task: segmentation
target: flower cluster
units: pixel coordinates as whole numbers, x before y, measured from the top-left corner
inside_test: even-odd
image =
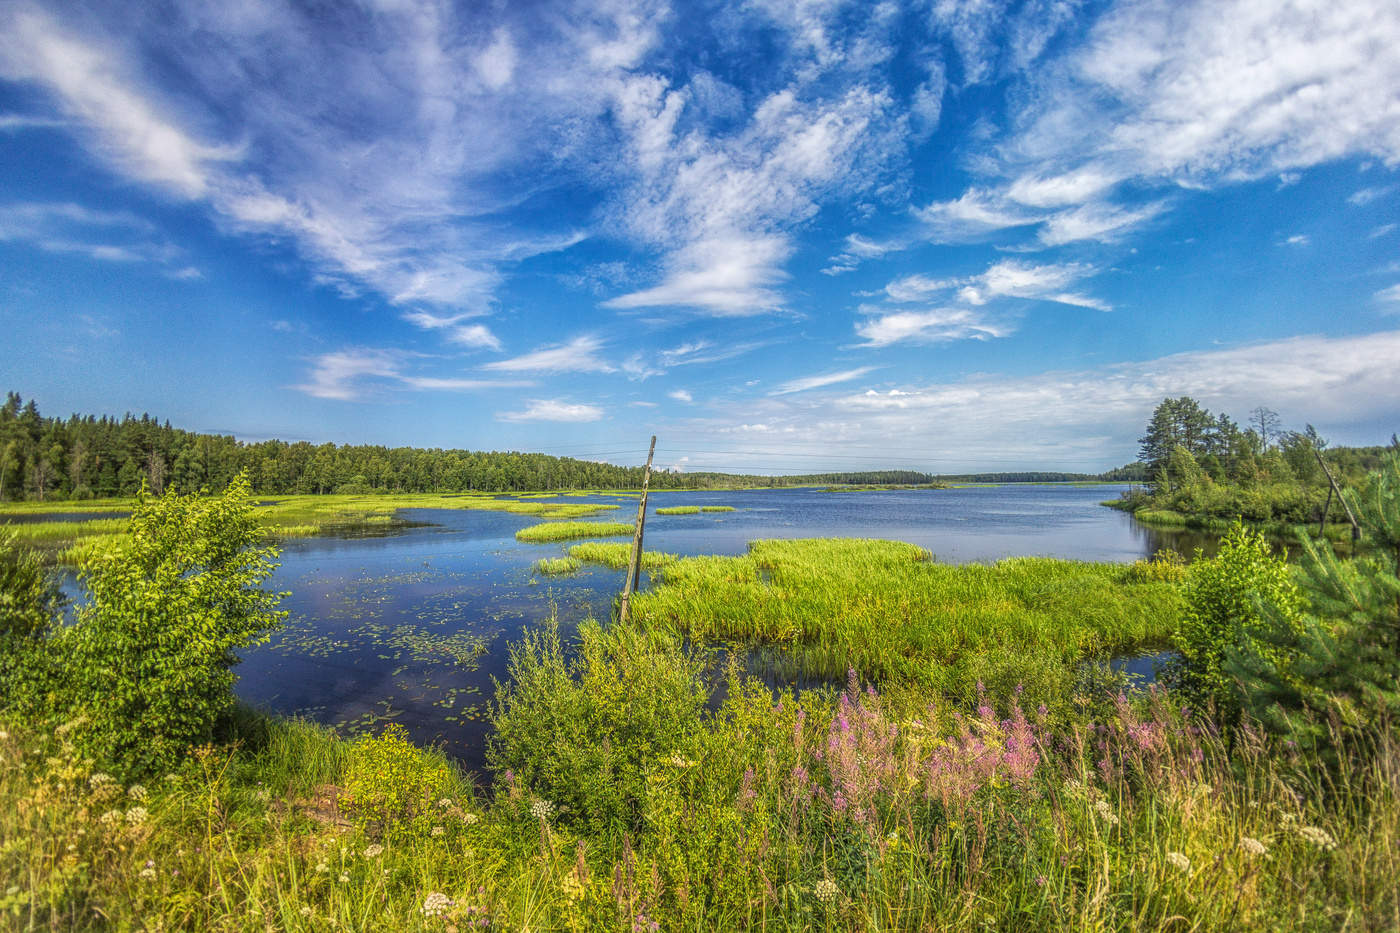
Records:
[[[533,817],[542,822],[548,821],[552,816],[554,812],[554,806],[551,802],[541,799],[537,799],[531,804],[530,811]]]
[[[421,911],[424,917],[439,917],[444,915],[453,904],[452,899],[440,892],[430,892],[425,899]]]

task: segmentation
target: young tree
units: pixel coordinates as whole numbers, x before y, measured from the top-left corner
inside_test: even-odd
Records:
[[[1224,668],[1243,684],[1247,710],[1270,730],[1295,742],[1303,752],[1335,757],[1331,741],[1336,728],[1352,732],[1400,726],[1400,545],[1400,454],[1391,454],[1379,472],[1370,475],[1362,489],[1342,492],[1363,530],[1356,557],[1340,560],[1328,542],[1314,543],[1307,535],[1301,538],[1304,553],[1299,582],[1311,609],[1300,625],[1284,624],[1277,610],[1268,606],[1253,643],[1243,643],[1230,650]]]
[[[248,483],[241,475],[218,497],[169,494],[155,499],[143,488],[129,523],[129,532],[114,548],[90,560],[81,571],[90,596],[72,625],[52,627],[43,647],[42,684],[24,699],[29,715],[53,722],[83,722],[78,738],[86,754],[116,770],[133,774],[172,768],[193,744],[210,740],[217,721],[231,707],[236,650],[263,642],[287,615],[276,608],[282,596],[260,588],[275,567],[276,548],[261,545],[262,533],[253,512]]]
[[[1271,445],[1282,433],[1281,420],[1276,411],[1260,405],[1250,412],[1250,424],[1259,437],[1262,449],[1267,450]]]

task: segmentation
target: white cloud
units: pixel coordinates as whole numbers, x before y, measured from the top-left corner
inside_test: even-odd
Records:
[[[1006,336],[1012,331],[1009,326],[995,322],[985,312],[960,308],[940,307],[919,311],[901,311],[878,314],[856,325],[854,332],[865,340],[864,347],[883,347],[902,342],[921,344],[934,344],[966,339],[981,340]]]
[[[372,348],[348,348],[320,355],[314,358],[308,382],[290,387],[317,398],[345,401],[362,399],[377,388],[393,387],[422,390],[468,391],[486,389],[523,387],[534,384],[530,381],[477,379],[420,376],[403,372],[410,355],[395,350]],[[272,325],[275,330],[287,331],[292,328],[287,322],[277,321]]]
[[[1398,225],[1395,223],[1389,223],[1378,226],[1368,233],[1368,239],[1377,239],[1387,235],[1397,229]]]
[[[541,421],[583,423],[601,420],[605,413],[601,408],[592,405],[572,403],[557,399],[550,400],[531,400],[524,411],[499,413],[498,418],[503,421],[518,422]]]
[[[817,375],[791,380],[782,384],[769,393],[772,397],[806,391],[857,379],[873,371],[876,367],[866,366],[848,370]]]
[[[485,364],[484,369],[497,371],[559,373],[580,372],[614,372],[615,367],[598,355],[603,346],[601,339],[591,335],[582,335],[562,344],[547,346],[517,357]]]
[[[1355,192],[1347,198],[1348,203],[1357,206],[1364,206],[1387,195],[1395,190],[1396,186],[1392,185],[1363,188]]]
[[[1310,244],[1309,236],[1302,234],[1296,234],[1288,237],[1280,244],[1285,246],[1304,247]]]
[[[901,277],[887,284],[884,290],[888,301],[894,303],[924,302],[937,295],[955,290],[958,300],[968,305],[981,306],[1004,297],[1044,300],[1105,311],[1111,310],[1111,306],[1103,301],[1067,290],[1075,283],[1096,274],[1098,269],[1083,263],[1036,264],[1015,260],[1001,260],[979,275],[938,279],[918,274]]]
[[[149,263],[164,267],[167,277],[187,280],[200,277],[199,269],[174,266],[182,258],[182,251],[164,239],[150,222],[125,212],[94,210],[69,202],[22,202],[0,205],[0,241],[22,242],[50,253],[82,255],[99,262],[116,263]]]
[[[682,389],[677,389],[668,393],[668,396],[673,399],[688,404],[693,403],[694,399],[689,391]]]
[[[1134,459],[1143,427],[1161,398],[1190,395],[1209,408],[1241,419],[1253,408],[1263,404],[1281,412],[1290,425],[1313,423],[1330,436],[1346,435],[1349,443],[1376,443],[1389,434],[1400,415],[1400,330],[1342,338],[1304,337],[1225,349],[1199,350],[1155,359],[1070,371],[1049,371],[1027,375],[988,374],[959,380],[908,383],[889,390],[839,391],[741,400],[710,408],[718,414],[692,426],[697,436],[758,433],[783,436],[782,451],[727,455],[723,464],[698,464],[694,467],[810,469],[837,453],[847,465],[868,451],[873,468],[895,443],[904,462],[923,460],[920,468],[936,471],[1041,468],[1099,470]]]
[[[1387,309],[1387,313],[1400,313],[1400,283],[1396,284],[1380,290],[1376,292],[1374,296],[1375,300],[1385,305],[1395,306]]]
[[[32,129],[54,129],[64,127],[68,125],[66,121],[50,118],[6,113],[8,114],[0,114],[0,132],[14,132]]]
[[[924,224],[927,240],[938,243],[954,243],[974,241],[1003,230],[1028,226],[1042,222],[1045,218],[1044,213],[1031,213],[1018,206],[1010,205],[1000,196],[978,188],[971,188],[957,199],[932,203],[915,211],[915,216]]]
[[[1039,235],[1040,241],[1047,246],[1055,246],[1086,240],[1109,242],[1119,239],[1130,230],[1151,219],[1163,211],[1166,205],[1162,202],[1154,202],[1134,208],[1127,208],[1112,204],[1100,203],[1087,204],[1049,217]]]
[[[477,58],[475,62],[476,69],[483,82],[491,89],[498,90],[506,86],[513,77],[517,60],[517,52],[509,31],[503,27],[496,30],[492,42]]]

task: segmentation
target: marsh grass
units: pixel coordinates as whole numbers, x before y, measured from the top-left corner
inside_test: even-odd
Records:
[[[561,521],[557,522],[546,522],[521,529],[514,536],[522,542],[537,543],[560,541],[579,538],[606,537],[632,534],[633,528],[632,524],[615,522],[580,522]]]
[[[1018,685],[1039,698],[1065,697],[1079,662],[1089,657],[1131,652],[1165,643],[1173,630],[1182,599],[1171,582],[1130,576],[1125,566],[1020,557],[989,565],[936,563],[925,550],[898,542],[847,539],[757,540],[743,557],[687,557],[663,568],[660,583],[635,597],[632,612],[639,625],[697,641],[772,646],[790,654],[790,666],[813,678],[841,678],[850,669],[877,681],[918,683],[967,697],[979,681],[995,692],[1007,694]]]
[[[701,512],[710,513],[732,512],[736,510],[735,507],[726,505],[706,505],[701,507]]]
[[[663,507],[655,509],[655,514],[660,515],[677,515],[698,514],[701,510],[699,506],[695,505],[684,505],[680,506]]]
[[[626,568],[631,556],[631,547],[630,543],[614,542],[585,542],[570,547],[568,555],[581,561],[601,564],[613,570],[621,570]],[[645,571],[658,570],[678,560],[677,555],[656,551],[648,551],[643,549],[642,566]]]
[[[577,558],[570,556],[557,558],[544,558],[536,561],[533,566],[534,573],[545,575],[567,575],[575,572],[581,567],[581,561]]]

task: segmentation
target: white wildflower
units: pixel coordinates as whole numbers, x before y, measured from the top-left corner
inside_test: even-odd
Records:
[[[461,817],[462,821],[468,825],[474,824],[479,820],[479,816],[477,814],[469,812],[464,812]]]
[[[130,799],[138,801],[144,801],[147,797],[147,790],[142,784],[133,784],[127,790],[127,794]]]
[[[148,816],[148,812],[145,807],[137,806],[128,810],[125,815],[126,823],[136,826],[140,825],[145,822]]]
[[[325,873],[329,872],[329,865],[324,861],[319,861],[315,867],[315,871],[318,873]]]
[[[829,903],[835,899],[838,890],[835,882],[828,878],[824,878],[815,884],[813,892],[817,899],[825,903]]]
[[[453,802],[451,798],[444,797],[440,799],[437,803],[439,807],[443,808],[447,808],[452,806]]]
[[[384,850],[384,846],[377,844],[372,844],[363,851],[364,858],[372,859],[377,857],[382,854]]]
[[[1305,839],[1311,843],[1325,850],[1333,850],[1336,846],[1336,840],[1330,833],[1320,827],[1310,826],[1299,827],[1298,832]]]
[[[1261,841],[1252,837],[1245,836],[1241,838],[1240,843],[1241,848],[1247,853],[1254,856],[1261,856],[1266,854],[1268,850],[1266,845]]]
[[[145,867],[139,873],[139,877],[144,880],[154,880],[157,874],[154,868],[150,867]]]
[[[1166,858],[1169,863],[1182,872],[1190,872],[1190,859],[1182,853],[1173,851],[1166,854]]]
[[[95,789],[114,783],[115,779],[106,773],[98,772],[91,775],[88,780],[89,785]]]
[[[1119,823],[1119,817],[1113,812],[1110,804],[1104,799],[1099,799],[1095,805],[1095,809],[1103,820],[1111,825],[1115,825]]]
[[[672,755],[669,759],[670,764],[681,769],[687,769],[692,767],[697,763],[678,753]]]
[[[544,800],[537,800],[531,805],[530,812],[535,818],[541,821],[547,821],[552,815],[554,811],[554,805],[548,801]]]
[[[429,834],[434,837],[439,837],[444,835],[445,831],[444,827],[439,825],[434,825]]]
[[[426,897],[421,910],[424,917],[438,917],[444,915],[454,902],[446,895],[440,892],[430,892]]]
[[[4,741],[9,739],[9,732],[2,730],[0,730],[0,741]]]
[[[100,821],[104,824],[108,825],[119,822],[123,819],[123,811],[117,809],[113,809],[102,814]]]
[[[341,873],[338,879],[341,884],[348,883],[350,879],[349,875],[345,873]]]

